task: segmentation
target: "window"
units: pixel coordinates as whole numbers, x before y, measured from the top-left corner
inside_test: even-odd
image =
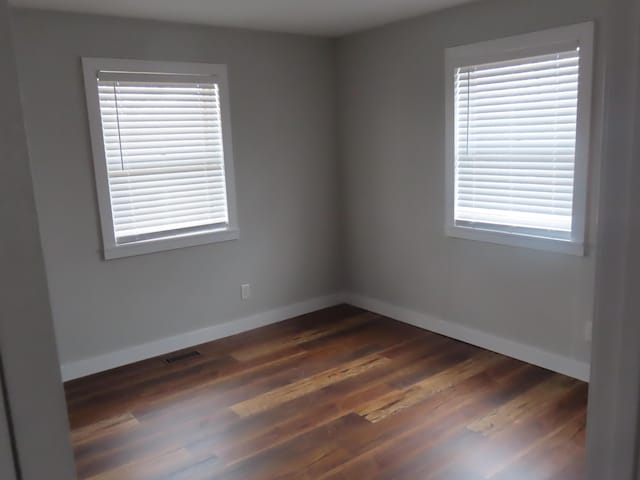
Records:
[[[175,63],[84,58],[83,63],[105,258],[121,257],[238,238],[236,218],[226,68],[222,65]]]
[[[582,254],[584,242],[590,111],[593,26],[587,23],[466,46],[450,48],[446,52],[447,110],[447,218],[446,233],[451,236],[578,254]]]

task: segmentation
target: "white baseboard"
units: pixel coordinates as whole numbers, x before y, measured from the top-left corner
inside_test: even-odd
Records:
[[[157,340],[116,351],[81,360],[65,363],[61,367],[62,377],[64,381],[70,380],[178,350],[243,332],[274,323],[293,317],[343,303],[342,295],[335,294],[327,296],[314,298],[298,303],[282,307],[182,334]]]
[[[483,348],[584,381],[589,381],[590,373],[590,367],[588,363],[569,358],[512,340],[497,336],[469,327],[441,319],[431,315],[421,313],[375,299],[353,294],[343,294],[344,302],[397,320]]]
[[[585,381],[589,381],[590,371],[589,364],[475,329],[375,299],[355,294],[346,293],[314,298],[294,304],[259,313],[201,329],[81,360],[65,363],[61,367],[63,381],[70,380],[196,345],[247,331],[300,315],[343,303],[347,303],[418,327],[462,341],[575,378]]]

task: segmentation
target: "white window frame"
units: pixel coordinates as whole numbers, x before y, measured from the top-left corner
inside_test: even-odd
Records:
[[[584,255],[586,221],[591,112],[594,22],[578,24],[468,45],[446,48],[445,53],[445,75],[446,103],[445,150],[446,166],[445,235],[452,237],[579,255]],[[523,58],[580,47],[580,63],[578,77],[578,106],[576,126],[575,164],[571,237],[567,240],[543,237],[532,234],[494,230],[489,227],[474,227],[455,225],[455,139],[454,96],[455,72],[459,67]]]
[[[213,64],[95,58],[84,57],[82,61],[89,122],[94,164],[94,169],[105,259],[112,259],[238,239],[239,235],[235,189],[234,168],[230,116],[229,93],[226,64]],[[181,234],[169,233],[165,236],[122,244],[117,244],[114,229],[107,165],[103,136],[98,90],[98,75],[100,71],[170,74],[177,75],[205,75],[215,77],[219,88],[225,175],[227,198],[228,222],[224,227]]]

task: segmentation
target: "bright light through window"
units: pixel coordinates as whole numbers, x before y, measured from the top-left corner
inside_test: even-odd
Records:
[[[536,230],[542,235],[567,238],[571,231],[572,218],[579,61],[578,51],[574,50],[508,61],[458,68],[456,74],[455,96],[456,120],[455,169],[456,180],[455,199],[455,222],[464,225],[476,223]]]
[[[231,133],[229,120],[226,66],[220,65],[157,62],[110,59],[83,59],[99,203],[105,254],[106,259],[233,239],[238,237],[235,212]]]
[[[582,253],[585,227],[590,112],[593,24],[581,24],[541,32],[446,49],[447,91],[447,233],[451,236],[574,253]]]

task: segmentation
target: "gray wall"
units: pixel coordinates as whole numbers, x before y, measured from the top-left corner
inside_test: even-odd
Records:
[[[0,377],[0,478],[7,480],[16,480],[16,468],[12,445],[12,437],[10,433],[8,420],[8,413],[5,406],[4,389],[4,383]]]
[[[596,295],[591,379],[589,387],[587,454],[588,480],[614,479],[619,480],[640,480],[640,432],[638,427],[640,415],[640,350],[637,343],[640,336],[640,297],[637,290],[640,283],[640,154],[640,23],[640,0],[609,0],[606,25],[606,104],[604,120],[602,191],[600,202],[601,219],[598,240],[598,259],[596,271]]]
[[[16,50],[32,164],[37,206],[41,221],[42,238],[61,361],[66,362],[86,358],[334,292],[338,280],[336,180],[333,43],[329,40],[315,38],[102,17],[20,10],[14,12]],[[228,64],[240,235],[240,240],[103,262],[89,136],[80,61],[82,56],[219,63]],[[240,283],[252,283],[253,300],[240,301]]]
[[[488,332],[580,360],[589,360],[589,346],[584,339],[585,322],[591,319],[595,260],[592,251],[584,258],[444,237],[444,48],[600,18],[605,4],[599,0],[488,0],[401,22],[344,38],[338,44],[340,147],[345,196],[344,215],[346,257],[348,261],[346,287],[351,291]],[[598,137],[593,136],[590,226],[594,227],[598,172]],[[596,119],[600,117],[601,63],[598,55],[593,112]],[[594,121],[593,132],[600,132],[600,121]]]
[[[75,475],[56,349],[38,227],[28,155],[13,52],[11,44],[6,1],[0,0],[0,154],[0,223],[2,230],[0,237],[0,367],[0,387],[6,387],[11,420],[22,480],[71,480]],[[0,439],[0,448],[6,448],[4,440]],[[2,479],[11,477],[2,475],[5,464],[0,470]],[[4,414],[4,409],[0,407],[0,416]],[[0,429],[0,437],[7,434]],[[5,461],[0,453],[0,461]]]
[[[444,92],[443,51],[445,47],[601,18],[604,0],[488,0],[409,20],[332,41],[315,38],[102,17],[23,10],[14,11],[18,64],[31,151],[36,197],[59,347],[63,362],[79,360],[333,292],[342,288],[580,360],[588,361],[589,345],[584,339],[585,322],[591,319],[595,261],[591,247],[584,258],[444,237]],[[241,238],[237,241],[109,261],[102,261],[92,164],[79,57],[91,56],[227,63],[229,71]],[[599,135],[593,135],[589,243],[593,244],[599,167]],[[597,48],[594,119],[600,118],[602,62]],[[248,282],[253,286],[254,299],[242,303],[238,285]],[[592,131],[599,133],[601,124],[595,119]]]

